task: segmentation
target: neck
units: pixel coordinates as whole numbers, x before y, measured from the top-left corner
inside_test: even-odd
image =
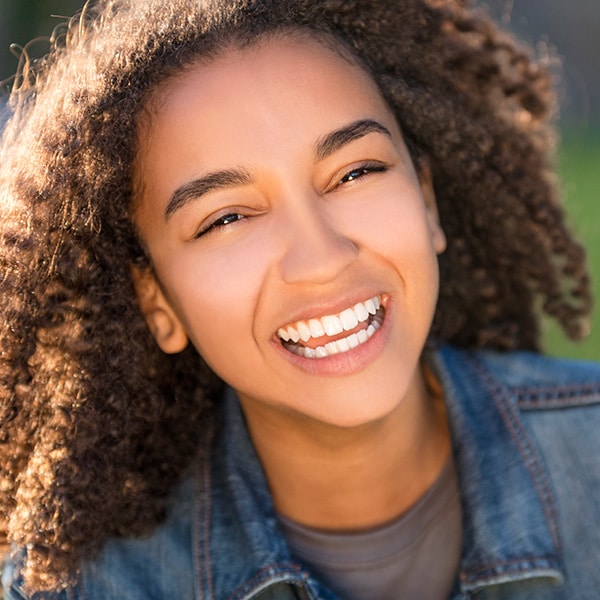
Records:
[[[409,394],[397,405],[393,412],[374,422],[350,428],[334,427],[302,416],[270,410],[245,410],[250,434],[266,473],[276,509],[286,517],[307,526],[332,530],[357,530],[371,528],[393,520],[415,503],[435,481],[450,455],[450,444],[444,402],[439,391],[427,385],[420,369]]]

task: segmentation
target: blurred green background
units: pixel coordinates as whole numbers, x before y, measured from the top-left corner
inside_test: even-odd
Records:
[[[567,341],[554,323],[546,323],[546,348],[552,354],[600,360],[600,127],[595,123],[586,128],[576,127],[563,127],[562,140],[559,157],[560,172],[562,176],[565,195],[565,203],[572,225],[588,251],[588,259],[593,279],[594,296],[596,300],[596,306],[593,314],[590,336],[577,344]]]
[[[562,66],[558,72],[557,84],[561,100],[560,124],[563,138],[559,155],[559,168],[564,182],[565,202],[573,226],[588,249],[598,307],[595,311],[590,336],[583,342],[577,344],[569,343],[552,323],[546,323],[546,348],[550,353],[600,360],[600,193],[600,70],[597,66],[597,58],[600,54],[600,0],[479,0],[478,4],[487,9],[505,28],[513,31],[537,50],[539,55],[552,63],[559,59]],[[10,76],[17,69],[18,60],[8,48],[13,44],[22,47],[35,38],[48,37],[54,29],[81,8],[85,2],[78,0],[0,0],[0,80],[5,91],[10,85]],[[29,52],[34,58],[43,54],[48,47],[47,41],[39,40],[30,45]]]

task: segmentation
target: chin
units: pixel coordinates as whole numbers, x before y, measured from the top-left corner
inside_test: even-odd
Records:
[[[309,419],[331,427],[343,429],[352,429],[379,423],[397,411],[401,409],[406,392],[402,392],[410,387],[406,382],[402,383],[395,378],[383,389],[381,385],[366,385],[361,386],[351,385],[352,389],[333,389],[335,385],[323,386],[319,393],[310,397],[314,398],[312,407],[307,407],[305,403],[298,408],[297,412]]]

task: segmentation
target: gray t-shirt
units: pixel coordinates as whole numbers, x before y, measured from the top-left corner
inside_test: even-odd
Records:
[[[430,600],[446,600],[451,592],[460,560],[462,536],[462,524],[459,489],[453,461],[449,461],[435,482],[416,504],[391,523],[366,532],[336,533],[308,528],[280,516],[280,525],[293,554],[305,564],[311,572],[343,600],[396,600],[422,598]]]

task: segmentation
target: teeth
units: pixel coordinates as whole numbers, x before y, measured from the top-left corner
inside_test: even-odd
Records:
[[[368,311],[363,303],[359,303],[354,306],[354,311],[359,322],[363,322],[367,320],[369,316],[369,312]]]
[[[350,348],[349,344],[346,338],[342,338],[336,341],[337,348],[339,352],[347,352]]]
[[[332,336],[341,333],[344,329],[341,321],[339,317],[335,316],[326,316],[321,319],[325,332],[328,336]]]
[[[308,358],[322,358],[340,353],[343,353],[364,343],[380,328],[380,323],[376,320],[369,325],[367,329],[361,330],[344,338],[329,342],[323,346],[318,347],[313,349],[308,347],[300,346],[291,347],[290,351],[300,356]]]
[[[376,313],[377,309],[375,303],[373,299],[370,299],[365,302],[365,307],[370,314],[373,315]]]
[[[382,304],[379,295],[366,301],[358,303],[351,308],[346,309],[337,315],[330,315],[299,322],[279,329],[277,334],[283,341],[296,343],[300,340],[305,343],[312,338],[319,338],[325,336],[334,336],[353,329],[360,323],[367,321],[371,315],[375,315]],[[366,341],[359,338],[359,343]]]
[[[303,342],[307,342],[311,337],[311,332],[308,325],[306,323],[302,322],[298,322],[297,325],[298,333],[300,337],[300,338]]]
[[[310,331],[312,337],[321,337],[325,335],[325,332],[320,320],[316,319],[311,319],[308,324]]]
[[[315,348],[316,358],[323,358],[327,356],[328,355],[326,350],[323,346]],[[306,352],[305,355],[306,357]]]
[[[338,353],[338,348],[337,343],[334,341],[326,344],[324,348],[329,356],[333,355]]]
[[[357,347],[360,343],[357,334],[352,334],[346,338],[350,349]]]
[[[289,327],[287,331],[291,340],[295,343],[299,342],[300,337],[298,331],[292,327]]]
[[[356,327],[359,321],[353,309],[345,309],[340,315],[340,320],[344,331],[348,331]]]

